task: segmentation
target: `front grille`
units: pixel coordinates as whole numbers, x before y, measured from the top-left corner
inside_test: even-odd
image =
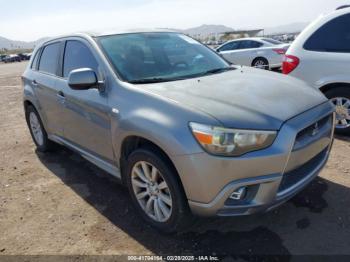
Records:
[[[327,116],[307,127],[298,133],[298,134],[296,138],[297,141],[302,139],[306,136],[312,136],[315,129],[315,124],[319,125],[318,126],[319,131],[320,130],[331,121],[331,116]]]
[[[284,174],[279,188],[278,192],[281,192],[291,187],[296,184],[302,180],[315,170],[319,164],[323,161],[327,153],[328,149],[328,147],[322,151],[317,155],[313,158],[301,166]]]
[[[322,139],[320,138],[328,137],[330,138],[332,134],[333,119],[332,115],[328,115],[302,130],[297,134],[294,146],[293,151],[296,151],[309,145],[316,141]]]

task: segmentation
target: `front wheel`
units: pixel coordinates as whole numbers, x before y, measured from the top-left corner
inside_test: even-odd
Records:
[[[157,151],[145,148],[140,148],[133,152],[128,158],[126,173],[127,185],[134,205],[142,217],[152,226],[164,232],[169,233],[181,230],[187,227],[191,221],[191,216],[184,192],[181,186],[175,170],[169,164],[163,156],[159,153],[155,154]]]
[[[336,118],[335,129],[336,133],[345,135],[349,135],[350,133],[350,88],[346,87],[338,87],[329,90],[325,93],[326,97],[330,99],[331,102],[335,105],[336,111]]]

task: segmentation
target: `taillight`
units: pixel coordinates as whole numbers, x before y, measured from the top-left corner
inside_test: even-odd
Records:
[[[280,55],[284,55],[286,52],[286,50],[282,48],[277,48],[279,49],[273,49],[273,51]]]
[[[282,70],[283,74],[288,74],[292,72],[299,64],[300,61],[298,57],[290,55],[285,55],[284,59],[283,60]]]

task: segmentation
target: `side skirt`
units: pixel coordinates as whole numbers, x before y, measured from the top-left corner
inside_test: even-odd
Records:
[[[48,135],[49,139],[59,144],[66,146],[79,154],[84,158],[98,167],[115,177],[121,180],[121,176],[120,169],[113,165],[101,159],[82,149],[62,138],[55,135]]]

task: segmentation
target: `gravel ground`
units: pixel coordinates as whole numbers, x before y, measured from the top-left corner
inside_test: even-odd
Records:
[[[174,255],[197,254],[209,254],[240,256],[269,254],[290,256],[300,254],[350,254],[350,138],[337,137],[329,162],[318,178],[296,197],[273,212],[249,217],[200,219],[188,231],[174,235],[163,235],[149,227],[139,218],[131,204],[127,191],[108,175],[69,150],[63,149],[46,155],[36,152],[25,123],[22,104],[22,92],[20,76],[26,66],[26,63],[0,64],[0,134],[0,254],[35,255],[51,254],[98,255],[104,254],[109,255],[131,254],[154,255],[170,254]]]

